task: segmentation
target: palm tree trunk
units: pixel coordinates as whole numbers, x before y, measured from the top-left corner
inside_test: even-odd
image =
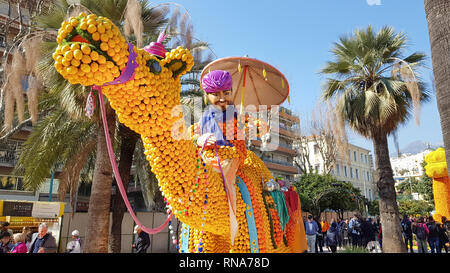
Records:
[[[84,248],[84,253],[108,253],[108,241],[110,217],[110,209],[112,178],[112,169],[108,154],[105,135],[103,125],[101,121],[98,121],[98,132],[96,154],[96,158],[93,178],[89,205],[87,226],[86,241]],[[107,110],[107,120],[109,127],[110,136],[114,135],[113,129],[114,131],[115,113],[108,105]]]
[[[121,136],[120,159],[118,168],[125,190],[129,186],[133,156],[134,152],[139,135],[132,131],[127,127],[121,124],[119,128],[119,135]],[[111,252],[114,253],[121,253],[121,248],[122,222],[124,214],[126,211],[126,207],[118,188],[112,198],[112,220],[110,244]]]
[[[450,163],[450,2],[447,0],[425,0],[425,8],[428,24],[431,47],[432,59],[436,91],[436,96],[441,122],[442,131],[446,154],[446,161]],[[450,165],[447,165],[449,169],[450,171]]]
[[[404,243],[401,232],[400,218],[396,198],[396,193],[394,185],[393,173],[389,156],[387,137],[385,133],[379,132],[381,133],[373,134],[373,138],[377,176],[377,185],[380,198],[379,205],[383,236],[383,252],[388,253],[402,253],[406,251],[405,243]]]

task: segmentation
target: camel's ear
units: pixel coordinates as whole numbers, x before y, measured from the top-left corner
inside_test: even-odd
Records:
[[[173,73],[172,77],[175,78],[179,76],[183,75],[189,71],[191,69],[188,69],[187,62],[183,61],[180,59],[174,59],[167,63],[165,66],[166,67],[173,72]]]

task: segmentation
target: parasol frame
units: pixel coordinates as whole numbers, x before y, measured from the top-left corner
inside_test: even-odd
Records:
[[[202,81],[203,77],[211,70],[216,70],[214,69],[210,69],[219,63],[224,63],[228,62],[231,64],[241,64],[242,70],[246,65],[249,69],[246,77],[247,81],[247,85],[250,81],[255,88],[254,79],[254,75],[260,78],[264,79],[262,75],[255,71],[255,66],[250,65],[257,63],[261,65],[261,70],[265,69],[267,74],[273,74],[279,77],[284,83],[287,91],[282,100],[277,104],[267,105],[267,110],[270,110],[272,105],[280,105],[285,102],[288,97],[289,97],[290,89],[289,83],[285,76],[277,69],[273,66],[263,61],[257,59],[246,57],[226,57],[214,61],[208,64],[201,72],[200,81]],[[239,72],[232,66],[228,67],[226,66],[224,67],[215,68],[227,71],[234,77],[238,73],[242,73],[244,72]],[[242,89],[242,82],[243,76],[239,77],[238,87]],[[279,95],[283,96],[279,90],[268,83],[271,88],[278,92]],[[239,92],[235,92],[234,96],[233,101],[236,101],[236,97]],[[257,93],[255,93],[257,99],[259,103],[260,103],[260,99]],[[261,105],[265,105],[267,104],[259,104]]]

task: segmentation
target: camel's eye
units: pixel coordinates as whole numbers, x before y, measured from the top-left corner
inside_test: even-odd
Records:
[[[179,75],[184,72],[186,68],[186,64],[185,62],[181,60],[176,59],[174,60],[164,66],[166,67],[173,72],[173,78],[175,78]]]
[[[151,60],[147,61],[147,65],[150,69],[150,71],[154,74],[159,75],[161,73],[162,69],[160,63],[156,60],[152,59],[154,60]]]

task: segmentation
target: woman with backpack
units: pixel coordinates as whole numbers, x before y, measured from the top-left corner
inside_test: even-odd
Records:
[[[418,248],[418,252],[421,253],[428,253],[427,240],[429,232],[428,228],[424,223],[424,219],[423,217],[419,217],[418,222],[414,222],[412,225],[412,230],[416,237]]]

